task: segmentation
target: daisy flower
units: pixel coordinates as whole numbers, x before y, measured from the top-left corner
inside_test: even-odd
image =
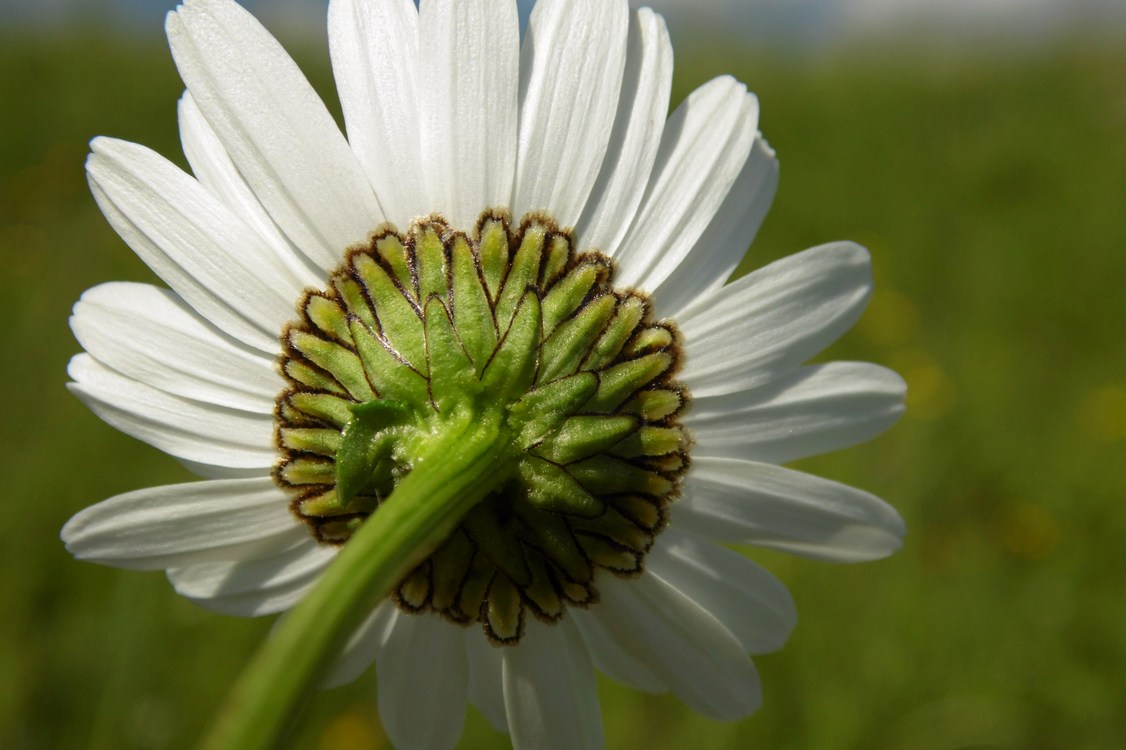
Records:
[[[621,0],[539,0],[522,42],[513,0],[331,0],[328,35],[347,137],[288,55],[255,19],[231,0],[188,0],[166,20],[172,54],[186,87],[178,117],[190,174],[143,146],[106,138],[95,139],[87,165],[93,195],[114,229],[168,286],[109,282],[83,294],[71,324],[84,350],[70,362],[71,390],[107,423],[179,459],[203,481],[132,491],[85,509],[62,530],[68,550],[81,559],[133,569],[165,569],[177,592],[216,612],[254,617],[293,609],[369,519],[392,511],[396,487],[447,467],[467,502],[386,598],[369,601],[362,625],[343,641],[328,684],[342,684],[377,664],[379,710],[390,739],[403,749],[452,747],[470,702],[520,747],[599,747],[602,742],[595,670],[644,691],[674,693],[693,709],[722,721],[748,716],[761,702],[752,655],[780,648],[796,621],[791,596],[771,574],[725,544],[751,544],[822,560],[855,561],[884,557],[899,546],[905,528],[894,510],[870,494],[779,465],[873,438],[901,415],[905,384],[888,369],[865,363],[804,364],[854,324],[871,293],[869,255],[850,242],[815,247],[725,284],[767,212],[779,178],[776,156],[758,132],[758,101],[726,75],[701,86],[668,117],[673,54],[662,17]],[[463,472],[458,457],[483,429],[489,433],[484,469]]]

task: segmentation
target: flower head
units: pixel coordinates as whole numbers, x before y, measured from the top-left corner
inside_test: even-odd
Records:
[[[877,559],[898,547],[904,528],[896,512],[871,495],[778,465],[862,441],[890,426],[902,412],[903,382],[883,367],[856,363],[803,364],[852,326],[872,286],[867,251],[846,242],[816,247],[724,285],[767,212],[778,179],[777,161],[757,130],[758,101],[730,76],[703,85],[666,119],[673,57],[662,18],[618,0],[539,0],[521,46],[514,2],[505,0],[333,0],[328,11],[332,60],[347,128],[347,141],[290,58],[253,18],[230,0],[189,0],[167,18],[173,57],[186,84],[179,124],[192,176],[141,145],[97,138],[87,167],[94,196],[114,228],[169,287],[111,282],[87,291],[76,306],[72,327],[86,351],[71,360],[72,390],[108,423],[182,460],[205,480],[123,494],[78,513],[62,534],[75,556],[121,567],[166,570],[177,592],[215,611],[254,616],[288,610],[303,597],[337,553],[454,426],[475,420],[496,425],[498,469],[483,499],[341,646],[332,683],[346,682],[377,661],[381,715],[394,743],[408,748],[454,745],[468,701],[523,746],[587,747],[601,744],[594,669],[643,690],[674,692],[693,708],[721,720],[742,717],[759,706],[759,683],[749,655],[781,647],[795,621],[792,601],[774,577],[724,544],[749,543],[825,560]]]

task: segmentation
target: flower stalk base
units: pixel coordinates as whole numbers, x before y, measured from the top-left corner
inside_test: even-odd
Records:
[[[502,420],[464,410],[446,420],[446,431],[435,438],[413,472],[401,480],[379,511],[359,527],[309,595],[282,622],[245,671],[228,698],[217,724],[201,746],[207,750],[263,750],[278,747],[302,703],[322,682],[350,635],[403,578],[447,539],[468,512],[507,479],[514,467],[510,437]]]

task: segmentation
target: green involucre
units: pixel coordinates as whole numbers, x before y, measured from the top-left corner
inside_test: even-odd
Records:
[[[497,423],[507,472],[433,553],[404,578],[394,594],[399,605],[410,612],[434,611],[458,623],[480,622],[491,641],[508,644],[520,639],[526,611],[546,621],[558,620],[568,605],[584,606],[598,599],[594,573],[600,568],[621,576],[638,573],[686,467],[687,436],[676,420],[687,396],[672,376],[680,355],[672,324],[650,320],[648,300],[636,292],[612,289],[612,262],[596,253],[575,254],[570,235],[543,216],[528,216],[514,232],[504,215],[484,214],[473,237],[452,230],[437,216],[415,222],[405,235],[387,229],[348,254],[324,291],[308,292],[300,306],[300,319],[284,331],[281,369],[289,384],[277,404],[277,441],[281,457],[274,478],[294,494],[293,509],[322,543],[344,544],[445,434],[466,419]]]

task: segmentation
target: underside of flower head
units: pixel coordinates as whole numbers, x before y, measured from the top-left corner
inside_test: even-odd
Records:
[[[281,367],[290,385],[277,399],[277,441],[283,457],[274,478],[294,493],[293,511],[323,543],[342,543],[380,506],[452,419],[495,419],[503,423],[514,462],[510,478],[465,517],[457,532],[397,587],[396,601],[409,612],[434,611],[457,623],[480,622],[492,642],[518,642],[527,610],[548,623],[560,619],[567,606],[585,606],[597,600],[596,570],[636,576],[687,467],[687,437],[677,420],[686,402],[686,390],[672,378],[680,356],[676,330],[651,320],[648,301],[640,292],[614,290],[612,263],[598,252],[575,253],[571,236],[546,216],[528,215],[515,230],[506,215],[484,213],[473,236],[452,230],[439,216],[416,221],[405,236],[387,229],[348,253],[326,290],[307,293],[300,305],[301,319],[284,330]]]

